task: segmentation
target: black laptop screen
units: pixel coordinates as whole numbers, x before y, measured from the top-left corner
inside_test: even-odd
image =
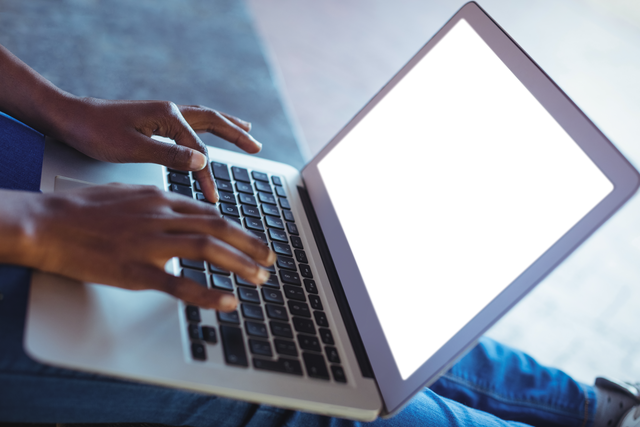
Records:
[[[408,378],[523,272],[614,189],[609,180],[464,19],[460,20],[366,116],[318,163],[318,169],[354,257],[402,379]],[[429,330],[423,337],[416,331]]]

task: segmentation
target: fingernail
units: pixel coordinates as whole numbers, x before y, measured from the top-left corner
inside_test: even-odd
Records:
[[[262,146],[262,143],[261,143],[255,139],[252,135],[248,134],[248,135],[252,142],[254,142],[261,150]]]
[[[198,151],[194,150],[193,149],[193,153],[191,157],[189,166],[190,170],[197,171],[204,169],[204,168],[207,164],[207,160],[206,156]]]
[[[237,304],[236,298],[232,295],[226,294],[221,297],[219,302],[221,307],[221,309],[227,310],[231,310],[235,308]]]
[[[270,275],[270,274],[267,270],[263,269],[259,269],[258,275],[258,279],[259,279],[261,284],[266,282],[269,279]]]
[[[275,252],[271,251],[270,250],[267,260],[268,265],[272,265],[274,264],[276,260],[276,256]]]

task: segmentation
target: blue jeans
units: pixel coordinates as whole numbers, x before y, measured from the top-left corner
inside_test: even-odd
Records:
[[[0,422],[45,422],[76,423],[139,422],[197,426],[355,426],[361,423],[245,403],[228,399],[124,381],[42,365],[32,360],[24,353],[22,343],[30,274],[29,269],[0,265],[0,413]],[[563,372],[541,366],[528,356],[487,339],[483,339],[475,348],[429,389],[424,389],[397,415],[389,420],[375,420],[370,426],[409,426],[422,425],[445,426],[509,426],[527,424],[539,426],[591,426],[596,404],[594,389],[573,380]],[[38,191],[44,146],[42,135],[0,113],[0,187]]]
[[[30,272],[25,268],[0,266],[0,293],[4,296],[0,302],[0,422],[56,422],[71,423],[144,422],[194,426],[352,426],[364,424],[236,401],[228,399],[118,380],[105,377],[45,366],[30,359],[23,351],[22,342]],[[531,357],[485,338],[434,385],[422,391],[394,418],[387,420],[378,419],[370,426],[510,426],[527,424],[538,426],[590,426],[595,412],[595,393],[592,387],[578,383],[561,371],[540,366]]]

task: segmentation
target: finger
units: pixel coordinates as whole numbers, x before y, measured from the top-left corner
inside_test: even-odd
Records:
[[[242,129],[247,132],[251,132],[250,131],[252,127],[251,123],[243,120],[231,115],[227,114],[223,112],[219,112],[221,115],[231,122],[235,124]]]
[[[161,226],[164,231],[169,233],[196,234],[202,234],[212,236],[232,246],[245,254],[263,266],[272,266],[276,259],[275,253],[259,239],[253,235],[247,232],[236,224],[221,217],[201,216],[190,216],[170,219],[162,219],[163,222]]]
[[[243,150],[249,153],[258,153],[261,149],[263,145],[256,140],[239,125],[222,114],[214,110],[202,107],[184,106],[179,106],[180,110],[184,118],[195,131],[206,131],[222,138],[234,144]]]
[[[228,312],[234,310],[237,306],[237,301],[233,294],[206,288],[192,280],[186,278],[173,276],[154,266],[140,266],[131,272],[131,279],[134,283],[132,284],[131,289],[150,289],[159,290],[191,304],[206,308],[215,309]]]
[[[166,258],[175,257],[207,261],[219,267],[237,274],[246,280],[254,284],[258,285],[262,284],[268,280],[270,276],[269,272],[263,268],[255,261],[239,250],[228,244],[211,236],[201,235],[168,235],[165,242],[157,248],[158,255]]]

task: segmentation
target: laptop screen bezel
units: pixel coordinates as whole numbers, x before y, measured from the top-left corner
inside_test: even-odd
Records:
[[[611,143],[546,74],[474,1],[463,6],[436,34],[369,102],[329,143],[301,172],[323,232],[368,356],[385,405],[385,412],[390,413],[397,411],[421,388],[434,382],[442,372],[456,360],[489,328],[571,253],[634,194],[640,182],[639,174]],[[417,370],[404,381],[401,377],[346,238],[321,177],[318,164],[409,72],[461,19],[465,20],[551,115],[582,149],[614,185],[614,190],[573,227]],[[428,327],[437,325],[424,325],[424,333],[419,339],[428,339]]]

